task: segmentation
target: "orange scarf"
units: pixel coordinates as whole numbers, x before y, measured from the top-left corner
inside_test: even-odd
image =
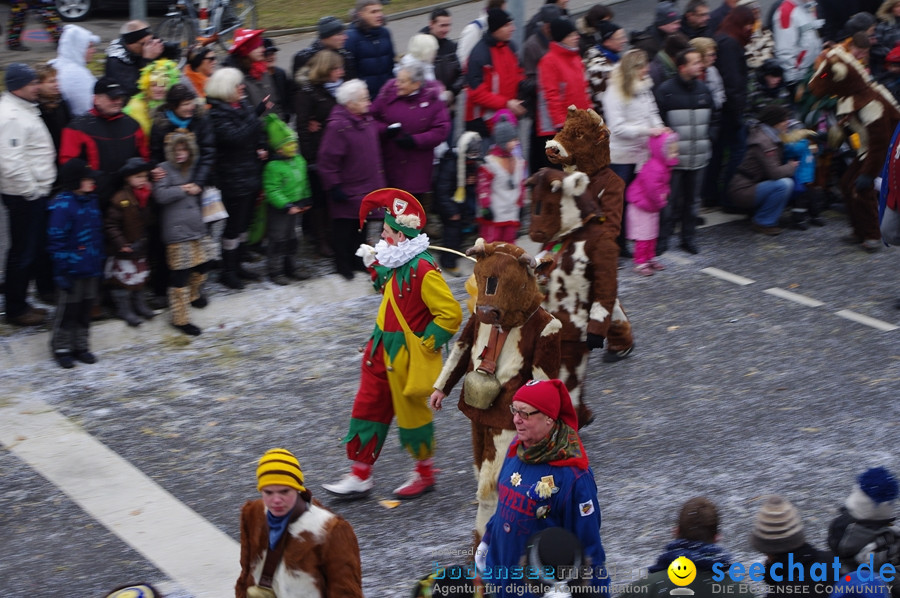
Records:
[[[188,64],[183,71],[185,75],[194,87],[195,91],[201,99],[205,99],[206,95],[205,90],[205,85],[208,79],[208,76],[193,70]]]

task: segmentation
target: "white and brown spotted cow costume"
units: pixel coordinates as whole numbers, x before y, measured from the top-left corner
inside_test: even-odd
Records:
[[[362,598],[361,566],[357,539],[351,525],[345,520],[322,506],[316,501],[310,501],[305,511],[290,523],[286,532],[291,535],[273,577],[272,588],[279,598]],[[235,598],[246,598],[248,587],[255,585],[262,573],[269,540],[265,508],[261,499],[246,502],[241,512],[241,572],[235,587]],[[310,500],[308,491],[304,491],[297,500]]]
[[[552,162],[562,164],[568,174],[552,169],[542,169],[528,180],[532,190],[532,213],[529,237],[543,246],[537,273],[546,281],[546,298],[543,306],[562,322],[560,379],[564,381],[579,415],[579,423],[583,426],[593,418],[582,394],[589,351],[606,341],[605,361],[615,361],[629,355],[633,345],[631,326],[617,296],[617,273],[619,249],[615,239],[620,231],[625,183],[609,168],[609,132],[601,117],[592,110],[578,110],[570,106],[564,128],[547,145],[547,156]]]
[[[464,389],[459,400],[458,407],[471,421],[474,463],[477,481],[476,545],[497,505],[497,478],[509,445],[515,434],[515,429],[509,409],[514,393],[529,380],[557,378],[560,365],[560,322],[541,307],[543,296],[538,287],[533,270],[534,260],[519,247],[501,242],[485,244],[481,238],[467,253],[478,258],[474,270],[478,290],[475,310],[454,346],[434,387],[446,395],[465,376],[480,366],[492,329],[496,326],[509,333],[496,360],[496,376],[502,390],[488,409],[479,409],[466,403]]]

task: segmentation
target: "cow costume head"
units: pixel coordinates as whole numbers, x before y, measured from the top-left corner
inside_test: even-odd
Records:
[[[562,165],[568,173],[576,169],[590,176],[609,165],[610,161],[609,139],[610,133],[602,117],[592,109],[584,110],[569,106],[566,120],[562,129],[545,146],[546,155],[551,163]]]
[[[527,179],[527,185],[531,188],[532,206],[529,236],[535,242],[545,244],[553,242],[584,225],[585,219],[599,212],[597,204],[586,191],[589,181],[588,176],[580,171],[566,174],[558,170],[547,168],[543,168]]]
[[[480,237],[473,247],[466,251],[467,255],[475,257],[477,262],[474,268],[474,275],[478,288],[475,312],[476,318],[483,324],[498,325],[505,330],[524,325],[534,312],[540,307],[543,296],[538,287],[534,272],[535,260],[520,247],[503,242],[485,243]]]
[[[897,108],[897,103],[890,92],[880,84],[874,81],[860,62],[842,46],[837,45],[818,59],[817,66],[807,86],[810,93],[819,98],[835,95],[840,98],[857,97],[867,97],[871,99],[878,99]],[[849,111],[840,111],[844,113]]]

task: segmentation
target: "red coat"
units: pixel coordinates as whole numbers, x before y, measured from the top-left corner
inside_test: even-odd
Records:
[[[570,49],[552,41],[548,51],[538,64],[537,131],[539,136],[552,136],[561,129],[565,123],[568,107],[572,105],[579,109],[591,108],[592,104],[587,89],[587,83],[583,64],[577,49]]]
[[[506,107],[508,101],[517,97],[519,83],[524,79],[524,72],[514,51],[508,43],[496,41],[490,34],[486,34],[474,47],[466,65],[465,83],[468,88],[465,119],[467,122],[479,118],[489,120],[496,111]]]

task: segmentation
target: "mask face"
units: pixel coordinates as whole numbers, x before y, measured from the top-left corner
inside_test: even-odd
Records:
[[[277,151],[282,155],[288,158],[295,157],[298,153],[298,143],[295,141],[290,141],[282,145]]]

